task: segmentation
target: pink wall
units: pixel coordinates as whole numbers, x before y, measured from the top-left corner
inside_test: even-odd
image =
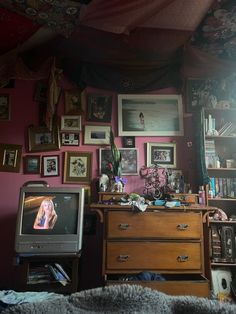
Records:
[[[0,235],[2,256],[0,262],[0,287],[13,288],[14,268],[13,264],[14,254],[14,247],[15,225],[20,187],[27,181],[32,180],[45,180],[38,175],[24,175],[21,162],[21,168],[19,173],[14,173],[0,172],[0,189],[1,193],[0,210]],[[0,89],[0,93],[9,93],[11,98],[11,121],[0,121],[0,143],[15,144],[19,144],[23,145],[23,156],[28,153],[26,151],[27,135],[27,127],[31,124],[38,125],[38,117],[39,115],[37,103],[33,101],[33,97],[36,83],[33,81],[26,81],[16,80],[14,88],[8,89]],[[136,137],[136,147],[139,148],[139,168],[145,164],[146,153],[145,148],[145,143],[150,142],[165,142],[176,141],[177,145],[177,168],[182,170],[185,176],[193,186],[195,178],[195,160],[194,147],[188,147],[187,143],[192,141],[192,120],[190,115],[184,114],[184,123],[185,135],[180,137],[173,137],[169,138],[159,137]],[[63,153],[65,150],[72,151],[76,150],[93,152],[93,159],[92,174],[93,178],[98,178],[98,146],[90,145],[83,145],[83,133],[81,133],[81,144],[78,148],[62,146],[60,151],[35,153],[42,155],[58,154],[60,157],[60,177],[46,178],[50,186],[62,186],[63,162]],[[133,192],[142,193],[144,181],[138,176],[127,176],[128,182],[126,189],[127,192]],[[109,91],[100,91],[91,88],[86,91],[101,92],[113,95],[113,107],[112,124],[114,132],[117,136],[117,94]],[[64,98],[62,97],[59,106],[59,115],[64,114]],[[177,93],[170,89],[157,92],[162,94],[171,93]],[[118,147],[122,147],[120,138],[116,136],[115,141]],[[64,83],[64,89],[68,89],[72,86],[66,81]],[[97,198],[97,194],[93,194],[93,199]],[[86,123],[85,119],[82,123]]]

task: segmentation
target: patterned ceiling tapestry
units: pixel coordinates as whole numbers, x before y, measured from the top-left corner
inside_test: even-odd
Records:
[[[77,24],[80,10],[82,4],[86,4],[90,2],[90,0],[73,1],[55,0],[4,0],[0,2],[0,6],[21,14],[24,16],[29,18],[38,24],[46,26],[62,34],[67,37],[73,32]]]
[[[197,31],[194,35],[192,43],[204,51],[209,53],[222,59],[226,59],[228,60],[235,61],[236,57],[236,4],[235,0],[223,0],[219,1],[215,1],[214,6],[210,9],[203,22],[199,27]]]

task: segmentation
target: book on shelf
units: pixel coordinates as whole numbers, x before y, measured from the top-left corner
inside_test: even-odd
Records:
[[[56,266],[56,267],[63,275],[68,281],[72,281],[71,280],[69,276],[62,266],[58,263],[53,264]]]
[[[69,283],[67,278],[57,269],[58,268],[50,264],[45,265],[48,267],[52,274],[55,280],[59,282],[64,286],[68,284]]]
[[[213,192],[213,198],[236,198],[236,178],[225,178],[215,177],[211,177],[210,180],[210,187]]]

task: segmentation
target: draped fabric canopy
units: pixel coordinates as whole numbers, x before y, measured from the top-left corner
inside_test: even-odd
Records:
[[[11,66],[14,54],[17,61],[21,57],[30,69],[37,70],[34,66],[38,66],[48,58],[52,56],[56,56],[68,76],[72,69],[78,69],[69,78],[78,80],[78,84],[98,84],[99,69],[103,64],[109,76],[112,70],[116,72],[120,80],[132,85],[135,89],[142,88],[148,89],[179,84],[175,79],[182,61],[182,50],[185,43],[189,40],[214,0],[133,0],[127,1],[123,0],[61,1],[51,1],[47,0],[37,1],[28,0],[22,1],[0,0],[1,27],[0,56],[0,77],[5,75],[16,77],[14,70],[15,66]],[[146,77],[150,83],[140,83],[140,76]],[[103,87],[114,88],[109,84],[110,77]],[[138,83],[132,80],[139,73]],[[12,56],[7,63],[6,53]],[[1,58],[5,64],[2,70]],[[154,83],[163,79],[162,83],[158,84]],[[80,72],[83,77],[78,78]]]
[[[122,0],[85,0],[78,1],[46,0],[38,1],[26,0],[22,1],[0,0],[0,78],[26,78],[34,79],[48,77],[50,71],[45,66],[55,55],[66,76],[81,86],[90,85],[114,90],[116,84],[119,91],[126,91],[149,90],[171,86],[180,87],[180,77],[197,77],[213,75],[227,75],[227,70],[232,71],[231,63],[234,59],[235,38],[236,22],[234,18],[236,7],[233,0],[132,0],[128,1]],[[228,60],[219,62],[219,58]]]

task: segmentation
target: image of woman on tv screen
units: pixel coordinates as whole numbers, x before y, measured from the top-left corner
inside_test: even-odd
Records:
[[[57,220],[57,215],[55,210],[54,205],[51,199],[44,199],[41,204],[38,211],[34,224],[33,228],[36,229],[53,229],[54,226]]]

